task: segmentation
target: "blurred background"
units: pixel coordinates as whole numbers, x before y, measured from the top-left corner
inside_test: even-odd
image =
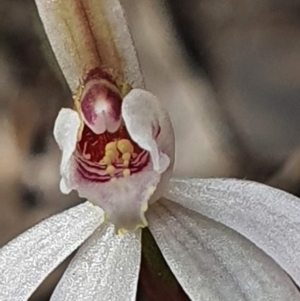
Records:
[[[300,191],[300,99],[300,2],[296,0],[225,0],[221,1],[213,0],[121,0],[126,10],[148,89],[159,97],[169,111],[175,131],[176,142],[175,176],[202,177],[235,177],[267,183],[298,195]],[[1,204],[0,219],[0,246],[42,219],[75,205],[81,201],[75,193],[65,196],[61,194],[58,188],[60,153],[52,135],[54,121],[60,108],[72,106],[72,98],[52,55],[38,18],[33,0],[0,0],[0,200]],[[48,300],[48,296],[63,269],[59,268],[46,282],[31,300]]]

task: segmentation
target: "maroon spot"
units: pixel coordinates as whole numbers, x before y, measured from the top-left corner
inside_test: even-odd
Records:
[[[109,112],[110,117],[116,121],[118,121],[121,117],[121,108],[122,100],[120,95],[114,91],[110,89],[102,83],[95,83],[85,94],[81,102],[81,110],[84,116],[88,123],[92,124],[96,121],[97,115],[94,108],[94,105],[97,99],[100,98],[107,103],[108,106],[110,107]]]

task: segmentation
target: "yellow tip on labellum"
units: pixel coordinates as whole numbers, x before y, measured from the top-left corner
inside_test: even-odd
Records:
[[[148,223],[146,219],[144,222],[137,225],[135,229],[136,230],[140,228],[144,228],[148,227]]]
[[[148,209],[148,203],[144,203],[146,204],[143,204],[141,208],[142,210],[142,212],[146,212]]]
[[[148,188],[148,192],[150,196],[153,194],[156,188],[155,186],[151,186],[149,187]]]
[[[117,235],[123,236],[127,234],[125,233],[129,233],[127,232],[129,231],[124,228],[120,228],[119,230],[118,228]]]
[[[144,219],[141,223],[137,224],[133,231],[135,231],[141,228],[141,229],[144,228],[148,227],[148,223],[146,219],[144,217]],[[124,236],[125,235],[130,231],[124,228],[122,228],[116,229],[115,227],[115,231],[116,235]],[[142,210],[144,213],[147,209],[145,211],[142,208]],[[148,206],[146,203],[146,207],[148,208]],[[143,208],[145,205],[142,206],[142,207]]]
[[[114,231],[116,235],[123,236],[127,234],[128,232],[132,232],[132,230],[129,230],[125,228],[121,227],[122,228],[116,228],[115,226],[114,230],[115,229]],[[144,223],[137,224],[133,231],[135,231],[139,229],[140,228],[144,228],[148,226],[148,224],[146,220]],[[109,222],[109,219],[105,219],[106,222]]]
[[[124,228],[122,228],[116,229],[115,227],[115,234],[118,235],[123,236],[125,235],[130,231]],[[147,223],[146,219],[144,223],[137,224],[134,230],[132,231],[135,231],[141,228],[141,229],[144,228],[148,227],[148,221]]]

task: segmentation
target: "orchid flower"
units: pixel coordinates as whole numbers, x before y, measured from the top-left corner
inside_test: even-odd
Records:
[[[136,55],[121,5],[118,0],[36,0],[37,7],[57,60],[74,95],[74,109],[61,109],[55,124],[54,135],[62,151],[61,174],[61,192],[66,193],[75,190],[88,201],[45,220],[20,235],[0,250],[0,300],[26,300],[49,274],[69,255],[80,247],[53,293],[51,300],[135,300],[141,259],[141,228],[148,226],[171,270],[191,300],[235,301],[246,300],[259,301],[263,300],[286,301],[300,300],[300,294],[295,284],[300,285],[300,237],[299,228],[300,204],[299,199],[287,193],[261,184],[231,179],[170,179],[174,160],[174,141],[171,123],[166,112],[156,97],[145,90]]]

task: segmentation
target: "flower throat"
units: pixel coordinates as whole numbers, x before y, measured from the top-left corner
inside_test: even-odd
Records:
[[[121,113],[122,101],[121,88],[109,74],[98,68],[96,68],[89,73],[75,96],[75,105],[83,121],[79,141],[76,148],[76,158],[78,163],[77,170],[82,177],[90,181],[100,182],[113,181],[119,178],[126,177],[139,172],[147,166],[150,160],[149,153],[138,146],[131,138],[122,119],[122,111]]]

